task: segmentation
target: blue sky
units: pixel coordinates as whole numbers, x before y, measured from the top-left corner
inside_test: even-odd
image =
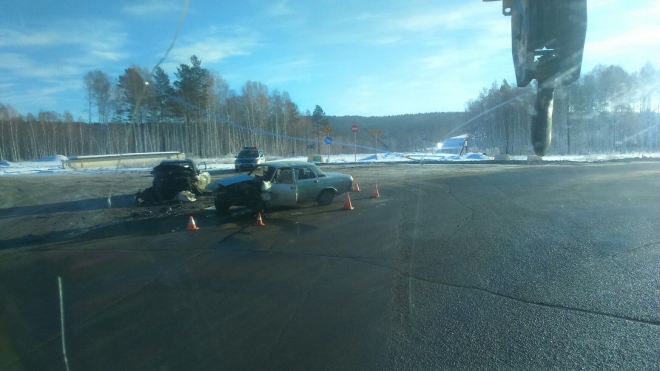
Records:
[[[271,90],[288,91],[303,113],[319,103],[329,115],[380,115],[463,110],[466,101],[496,80],[515,81],[511,59],[509,18],[501,15],[501,2],[484,3],[479,0],[405,1],[368,0],[262,1],[258,0],[226,1],[191,0],[177,42],[162,66],[172,79],[179,63],[187,63],[191,54],[197,54],[204,67],[220,75],[238,92],[247,80],[264,82]],[[99,69],[115,78],[131,65],[152,68],[161,59],[172,40],[185,4],[183,0],[93,1],[85,0],[0,0],[0,103],[11,105],[23,114],[41,110],[70,111],[76,116],[87,117],[81,77],[90,70]],[[660,0],[589,0],[589,27],[583,67],[587,72],[597,64],[619,64],[629,71],[637,70],[649,61],[660,67]]]

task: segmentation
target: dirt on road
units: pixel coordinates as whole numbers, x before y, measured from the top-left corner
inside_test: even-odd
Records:
[[[138,205],[133,196],[138,190],[151,186],[152,176],[146,172],[142,173],[42,175],[7,176],[2,178],[0,185],[0,251],[43,244],[69,238],[103,226],[139,219],[181,215],[209,207],[213,204],[211,196],[198,197],[196,202],[168,202],[160,204]]]
[[[187,225],[180,220],[189,215],[205,218],[213,218],[213,211],[205,210],[213,205],[213,197],[209,195],[197,197],[196,202],[167,202],[158,204],[142,205],[136,204],[133,194],[152,185],[153,176],[147,172],[131,172],[86,174],[73,172],[66,174],[5,176],[0,181],[0,253],[67,240],[96,229],[128,222],[150,219],[160,220],[164,223],[168,220],[175,219],[176,223],[166,223],[168,228],[184,229]],[[413,166],[421,172],[432,172],[452,176],[503,170],[511,167],[499,165],[389,165],[374,165],[323,166],[323,170],[351,174],[363,190],[369,193],[385,172],[389,178],[401,176]],[[212,180],[234,175],[234,173],[212,174]],[[135,229],[155,223],[133,223]]]

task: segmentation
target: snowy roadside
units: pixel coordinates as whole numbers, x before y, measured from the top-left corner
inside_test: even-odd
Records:
[[[349,154],[329,155],[329,162],[327,154],[323,156],[324,163],[338,165],[344,164],[398,163],[410,162],[415,163],[420,161],[431,162],[471,162],[490,161],[494,158],[478,153],[470,153],[462,155],[446,153],[421,153],[417,152],[403,153],[388,153],[374,154]],[[45,157],[36,161],[14,162],[0,161],[0,175],[57,174],[82,174],[105,173],[128,173],[147,172],[151,171],[153,167],[105,167],[78,169],[63,169],[61,161],[68,159],[64,156],[57,155]],[[633,154],[609,154],[560,156],[554,155],[543,157],[544,162],[562,161],[569,162],[595,162],[638,158],[660,158],[660,153],[637,153]],[[205,162],[207,171],[219,170],[234,170],[233,158],[210,158],[208,159],[195,159],[197,163]],[[307,156],[297,156],[295,157],[268,157],[268,161],[307,161]],[[510,156],[513,161],[527,161],[527,156]]]

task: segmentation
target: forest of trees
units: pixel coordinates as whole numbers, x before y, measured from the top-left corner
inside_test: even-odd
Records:
[[[431,146],[449,136],[468,133],[476,150],[513,154],[532,154],[529,129],[534,100],[534,87],[517,88],[505,81],[481,92],[477,98],[468,102],[464,112],[410,114],[384,117],[330,116],[318,104],[313,111],[302,114],[287,92],[271,91],[263,83],[248,81],[236,93],[222,78],[201,67],[201,61],[193,55],[189,64],[181,64],[173,75],[177,78],[172,82],[164,70],[157,68],[153,72],[133,65],[115,80],[100,70],[90,71],[83,78],[88,117],[75,119],[68,110],[61,114],[50,111],[22,115],[9,105],[0,104],[0,158],[11,161],[30,160],[56,154],[67,156],[160,151],[181,151],[192,157],[216,157],[236,153],[242,146],[257,145],[269,155],[290,156],[318,152],[351,153],[354,138],[349,126],[356,124],[361,127],[357,136],[358,152],[371,152],[370,147],[393,151],[409,151],[425,146]],[[576,84],[557,89],[554,108],[553,139],[550,154],[583,154],[613,152],[660,152],[660,73],[650,63],[637,72],[629,73],[618,66],[599,66],[582,76]],[[313,147],[326,136],[320,130],[327,125],[333,126],[333,146]],[[382,130],[378,144],[368,130]],[[429,139],[422,143],[422,135]]]
[[[201,67],[201,60],[192,55],[190,65],[182,64],[177,68],[175,81],[171,82],[167,73],[159,67],[151,73],[147,69],[135,66],[130,67],[113,82],[110,76],[99,70],[91,71],[83,77],[88,117],[75,120],[67,110],[61,115],[56,112],[40,111],[38,115],[28,114],[24,116],[8,105],[0,104],[0,158],[12,161],[36,159],[47,155],[62,154],[67,156],[160,151],[181,151],[193,157],[213,157],[237,152],[243,145],[256,145],[273,155],[292,155],[306,153],[308,143],[294,138],[315,138],[320,123],[315,124],[310,113],[301,114],[287,92],[271,91],[263,83],[248,81],[241,87],[240,94],[231,89],[224,80]],[[275,135],[262,135],[264,131]]]
[[[598,66],[581,76],[578,82],[566,87],[556,89],[553,116],[552,145],[548,154],[583,154],[606,153],[660,152],[660,72],[648,63],[637,72],[629,73],[618,66]],[[469,133],[473,142],[480,150],[497,148],[501,154],[524,155],[533,154],[530,139],[530,124],[534,101],[534,87],[518,88],[505,81],[499,87],[494,82],[490,89],[484,89],[478,97],[466,104],[467,120],[473,119],[456,133]]]
[[[372,117],[352,116],[343,116],[339,117],[329,116],[328,121],[333,129],[333,140],[339,143],[348,143],[341,153],[352,153],[352,148],[347,148],[355,142],[349,127],[355,124],[360,128],[356,138],[357,144],[367,147],[374,147],[379,150],[390,151],[408,151],[436,145],[438,141],[442,141],[443,137],[453,129],[465,122],[466,114],[462,112],[435,112],[433,113],[423,113]],[[369,130],[381,130],[382,134],[378,136],[378,146],[375,142],[375,137],[369,134]],[[425,142],[421,139],[424,135],[428,138]],[[368,152],[371,150],[362,148],[362,152]]]

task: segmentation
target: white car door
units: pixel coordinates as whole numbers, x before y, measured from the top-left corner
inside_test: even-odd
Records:
[[[296,182],[298,189],[298,201],[303,202],[314,201],[320,192],[319,181],[314,173],[308,168],[304,166],[300,166],[298,167],[294,167],[293,169],[296,176]]]
[[[271,184],[271,199],[268,204],[269,207],[280,206],[296,206],[298,198],[298,190],[294,171],[290,168],[285,168],[281,169],[278,169]]]

